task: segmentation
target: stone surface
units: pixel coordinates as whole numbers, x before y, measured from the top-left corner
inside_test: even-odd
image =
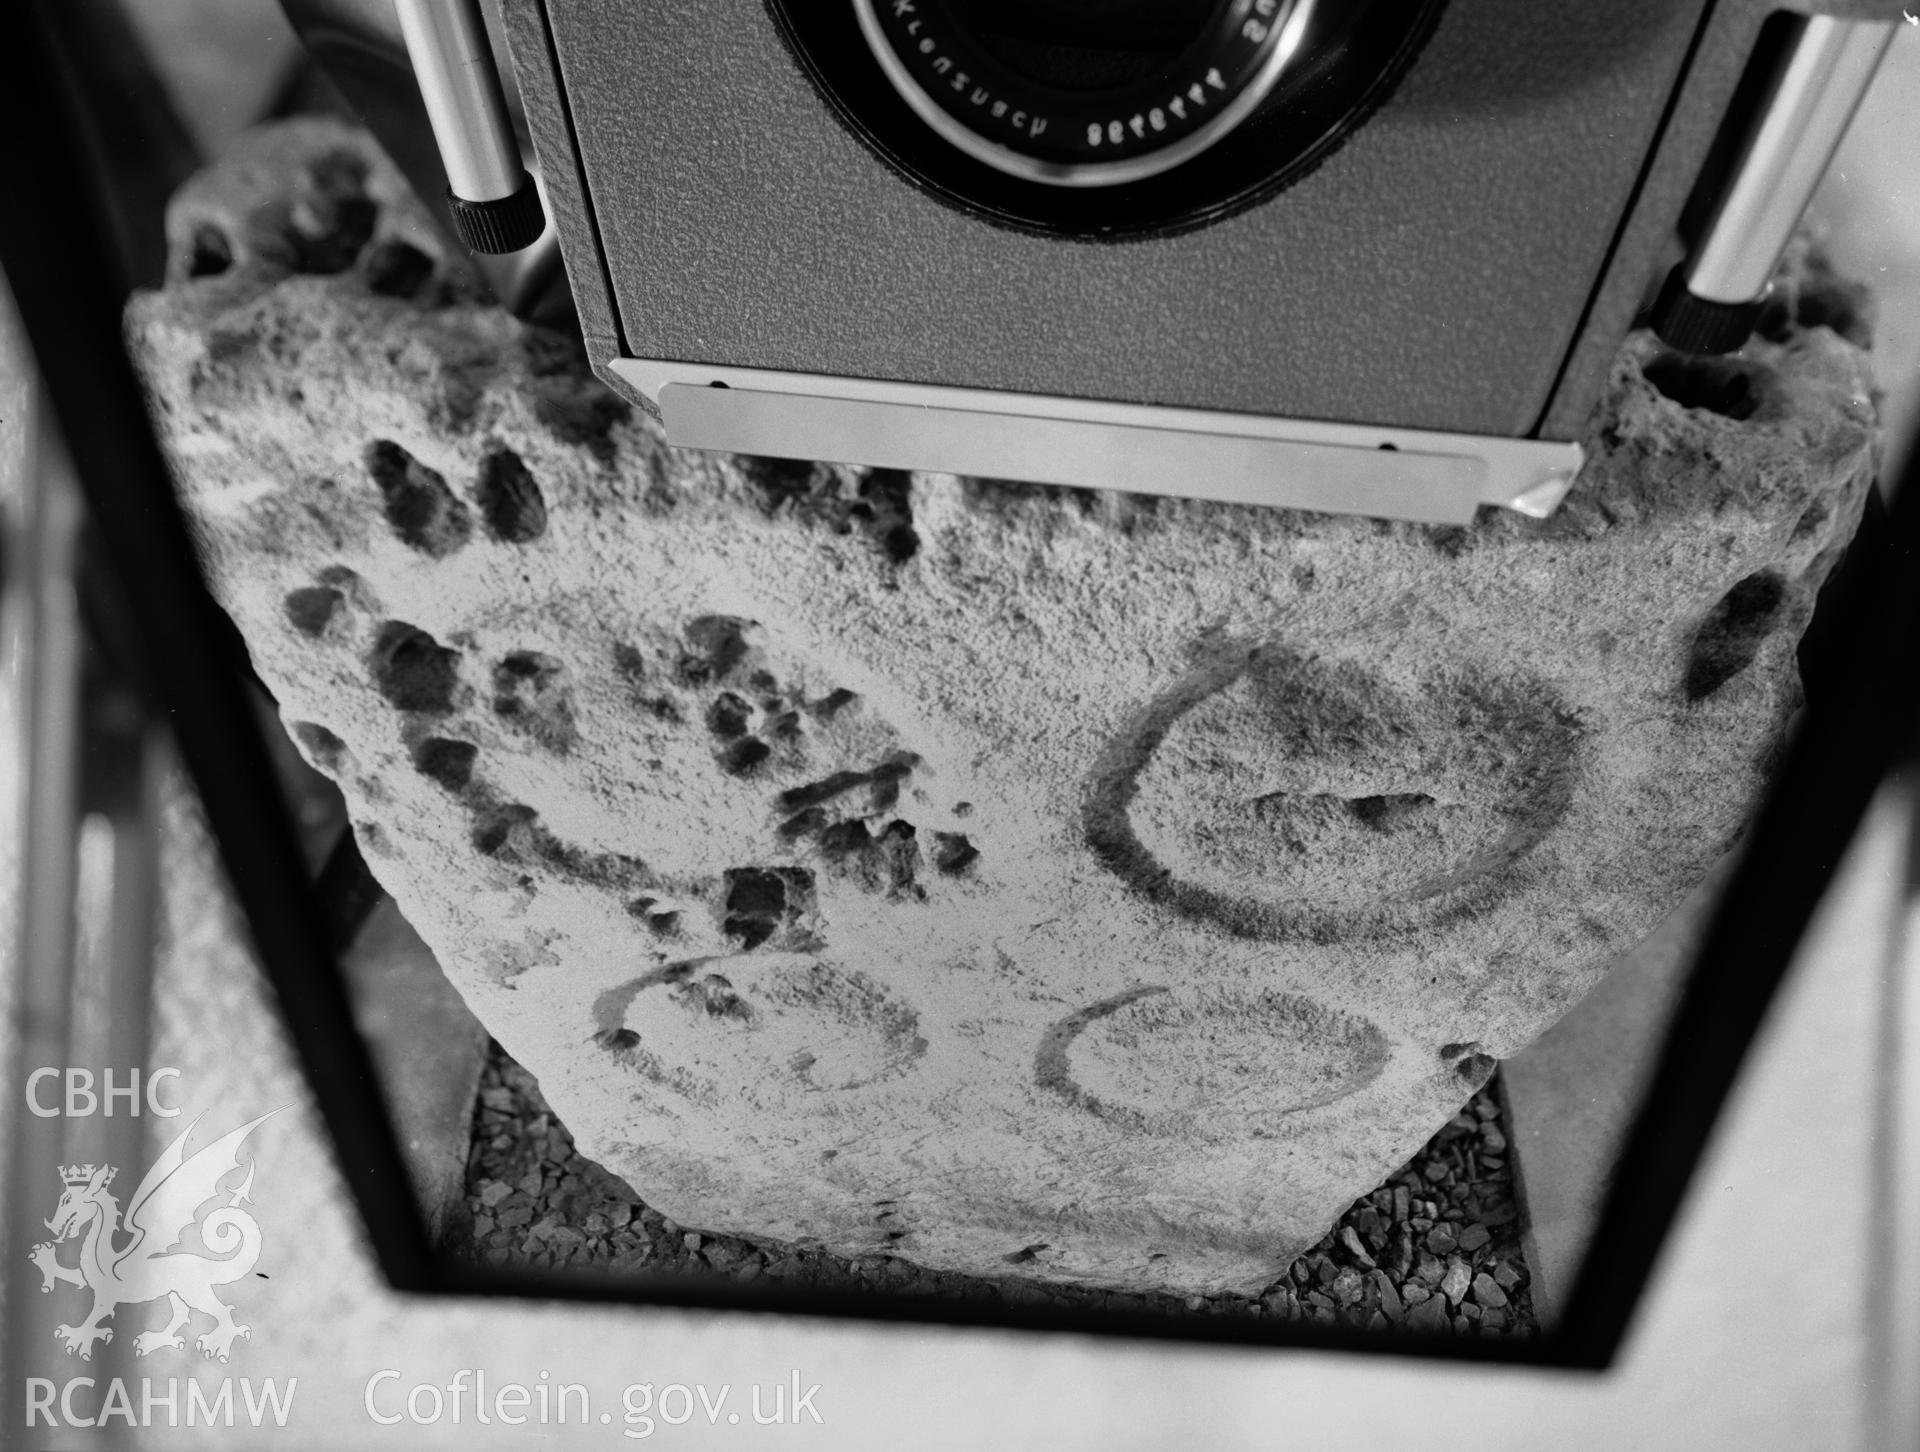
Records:
[[[308,124],[261,134],[175,200],[173,281],[133,305],[129,326],[213,576],[291,724],[346,794],[363,849],[483,1023],[530,1070],[587,1151],[678,1221],[969,1270],[1052,1279],[1194,1291],[1261,1287],[1658,921],[1735,838],[1798,696],[1791,649],[1864,497],[1874,439],[1863,352],[1788,312],[1739,360],[1691,364],[1629,339],[1580,486],[1552,522],[1489,513],[1465,531],[678,452],[589,378],[570,344],[473,302],[386,164],[352,133]],[[1793,293],[1850,328],[1846,299],[1825,285]]]

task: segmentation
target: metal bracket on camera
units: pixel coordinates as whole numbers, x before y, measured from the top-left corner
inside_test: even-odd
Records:
[[[686,363],[619,358],[606,366],[658,406],[670,444],[699,448],[1454,525],[1470,524],[1481,506],[1503,506],[1533,518],[1550,517],[1570,489],[1585,457],[1578,443],[1472,435]]]

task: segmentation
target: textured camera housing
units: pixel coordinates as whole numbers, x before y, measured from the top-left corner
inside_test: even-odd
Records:
[[[1675,230],[1771,5],[1763,0],[1450,0],[1420,55],[1379,110],[1312,172],[1264,203],[1195,232],[1124,243],[1065,241],[995,227],[913,187],[845,127],[786,48],[770,13],[755,0],[502,0],[513,58],[596,370],[651,408],[611,363],[630,358],[1511,438],[1578,440],[1618,343],[1677,254]],[[1886,20],[1899,7],[1857,1],[1789,7]]]

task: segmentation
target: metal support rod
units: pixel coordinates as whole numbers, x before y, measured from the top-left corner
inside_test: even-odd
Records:
[[[1671,273],[1655,309],[1654,328],[1668,344],[1694,353],[1725,353],[1745,344],[1781,256],[1850,123],[1895,32],[1896,24],[1814,16],[1792,20],[1793,29],[1731,170],[1687,259]]]
[[[477,0],[394,0],[414,71],[454,194],[473,202],[502,199],[516,192],[527,179],[507,117],[505,101]]]
[[[486,253],[513,253],[539,238],[545,221],[535,184],[523,166],[478,0],[394,0],[410,60],[446,172],[455,223],[468,247]]]
[[[1781,254],[1829,164],[1897,28],[1896,24],[1850,21],[1815,15],[1804,20],[1787,54],[1770,97],[1744,147],[1734,173],[1688,263],[1687,287],[1697,298],[1729,304],[1748,302],[1764,293]]]

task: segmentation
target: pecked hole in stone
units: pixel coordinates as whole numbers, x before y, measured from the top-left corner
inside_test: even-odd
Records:
[[[323,634],[343,601],[342,592],[326,585],[296,589],[284,597],[283,608],[287,619],[301,634],[316,638]]]
[[[784,841],[790,842],[798,839],[815,836],[829,827],[830,820],[826,812],[818,806],[807,808],[782,821],[777,830],[777,835]]]
[[[784,791],[776,801],[777,808],[784,813],[797,812],[814,807],[866,783],[870,778],[867,772],[841,771],[815,782]]]
[[[729,869],[724,875],[723,931],[740,939],[747,950],[757,948],[779,933],[795,928],[813,908],[815,900],[815,881],[812,873],[799,867]]]
[[[746,734],[752,711],[748,703],[732,692],[723,692],[708,709],[706,720],[707,729],[714,735],[724,740],[732,740]]]
[[[210,222],[201,222],[195,227],[191,237],[187,271],[190,278],[200,278],[220,275],[228,271],[233,264],[234,257],[232,243],[224,230]]]
[[[721,974],[708,974],[704,978],[681,985],[673,994],[684,1005],[698,1009],[711,1017],[749,1022],[755,1017],[752,1008],[734,989],[730,980]]]
[[[329,729],[317,723],[298,721],[291,724],[289,729],[307,757],[317,768],[331,773],[339,771],[347,760],[348,753],[344,741]]]
[[[820,466],[811,461],[765,456],[743,455],[736,459],[741,475],[759,497],[762,509],[771,516],[783,506],[813,496],[822,471]]]
[[[1735,362],[1714,358],[1696,358],[1669,352],[1646,362],[1641,370],[1647,382],[1668,399],[1684,408],[1707,411],[1736,421],[1748,419],[1759,409],[1760,397],[1754,383],[1753,369]]]
[[[1497,1066],[1497,1061],[1484,1053],[1473,1053],[1462,1058],[1453,1065],[1454,1072],[1459,1079],[1477,1089],[1489,1079]]]
[[[515,651],[503,658],[493,671],[492,711],[503,720],[555,752],[566,752],[577,738],[569,674],[563,662],[552,656],[536,651]]]
[[[446,714],[452,710],[458,681],[459,652],[439,645],[429,634],[405,622],[387,621],[381,625],[368,663],[375,685],[389,702],[400,710],[430,714]]]
[[[874,811],[891,811],[898,803],[901,785],[906,776],[905,772],[893,772],[882,770],[874,773],[871,789],[871,804]]]
[[[902,470],[878,468],[869,471],[859,486],[860,505],[855,506],[856,511],[864,508],[872,532],[890,561],[897,565],[904,564],[918,552],[920,540],[912,525],[911,492],[910,476]]]
[[[1795,310],[1796,318],[1801,328],[1826,327],[1861,349],[1872,346],[1872,327],[1865,310],[1866,288],[1836,280],[1822,284],[1802,285],[1797,296]]]
[[[615,670],[627,683],[637,685],[646,682],[648,675],[647,661],[641,651],[628,642],[615,642],[612,649]]]
[[[378,295],[404,299],[412,299],[432,277],[436,269],[435,259],[419,248],[401,239],[390,239],[373,246],[367,253],[363,267],[369,290]]]
[[[882,468],[854,471],[832,468],[806,460],[742,454],[735,463],[765,515],[786,518],[806,526],[825,528],[845,537],[857,526],[873,540],[893,564],[903,564],[918,552],[920,540],[912,525],[911,477],[902,470]]]
[[[684,629],[687,648],[677,663],[676,674],[683,685],[698,686],[724,680],[745,660],[749,649],[745,632],[752,627],[752,622],[734,617],[713,615],[700,617],[688,622]]]
[[[642,896],[629,901],[625,908],[630,916],[643,923],[657,936],[668,937],[677,935],[681,915],[676,911],[660,908],[658,899],[651,896]]]
[[[899,787],[921,760],[912,753],[899,752],[869,771],[840,771],[820,780],[784,791],[776,800],[776,809],[784,814],[801,812],[823,804],[863,786],[868,786],[885,793],[888,804],[897,798]],[[873,804],[878,810],[886,809],[877,801]]]
[[[1827,327],[1853,345],[1863,349],[1872,347],[1872,327],[1867,308],[1868,294],[1863,286],[1834,277],[1830,268],[1815,263],[1798,282],[1775,286],[1756,322],[1754,331],[1771,342],[1784,343],[1796,332],[1816,327]]]
[[[1391,833],[1407,825],[1425,809],[1434,805],[1434,798],[1427,794],[1416,792],[1355,797],[1347,800],[1345,809],[1362,825],[1377,832]]]
[[[290,210],[287,236],[295,271],[320,275],[338,274],[353,266],[374,233],[379,208],[365,190],[367,166],[363,158],[351,151],[339,150],[318,156],[308,167],[307,187],[303,188]]]
[[[645,862],[630,854],[610,851],[594,851],[557,837],[540,822],[538,809],[522,803],[499,802],[477,787],[467,794],[472,807],[470,842],[478,853],[505,863],[542,868],[562,879],[623,895],[639,888],[657,886]],[[522,876],[522,886],[531,884],[531,877]]]
[[[980,856],[979,850],[973,846],[965,834],[935,832],[932,859],[937,870],[946,875],[959,875],[969,870]]]
[[[747,736],[732,742],[720,753],[720,764],[728,774],[738,776],[749,775],[772,755],[772,748],[765,742],[756,737]]]
[[[417,770],[450,792],[459,793],[470,783],[478,749],[474,743],[442,737],[428,737],[417,744],[412,750],[412,763]]]
[[[565,675],[564,665],[555,657],[537,651],[516,651],[508,654],[495,669],[496,689],[508,689],[517,685],[551,685]],[[496,708],[511,714],[511,708],[496,704]]]
[[[893,896],[921,894],[916,882],[920,859],[916,827],[903,820],[894,820],[876,836],[874,850],[869,859],[869,869],[881,878],[881,885]]]
[[[822,852],[832,858],[864,853],[873,846],[874,839],[865,822],[856,819],[828,824],[818,831],[818,844]]]
[[[629,643],[616,642],[612,650],[615,673],[627,685],[630,701],[653,719],[670,724],[679,724],[684,718],[680,705],[671,695],[655,688],[654,676],[646,658],[641,651]]]
[[[537,820],[538,812],[533,808],[517,802],[492,805],[476,813],[470,839],[475,850],[486,856],[499,856],[508,848],[516,829],[529,826]]]
[[[594,1042],[601,1047],[610,1051],[618,1051],[630,1049],[638,1046],[640,1042],[639,1034],[627,1026],[618,1028],[598,1030],[593,1036]]]
[[[838,875],[849,878],[868,891],[894,897],[924,897],[924,890],[916,884],[921,857],[916,828],[910,822],[894,820],[877,832],[870,830],[866,822],[857,818],[825,824],[809,834],[827,866]]]
[[[365,455],[367,470],[383,497],[386,518],[399,539],[411,548],[437,559],[452,555],[469,541],[472,526],[469,511],[454,495],[439,473],[419,463],[401,445],[380,439],[369,446]]]
[[[1753,329],[1755,334],[1773,343],[1784,343],[1797,331],[1798,325],[1791,300],[1781,295],[1781,290],[1776,287],[1756,318]]]
[[[540,537],[547,527],[547,510],[542,491],[519,455],[510,449],[501,448],[491,451],[482,462],[477,494],[483,520],[490,534],[507,543],[524,544]]]
[[[1710,696],[1752,663],[1763,641],[1776,625],[1786,594],[1784,580],[1773,571],[1760,571],[1739,581],[1723,596],[1700,626],[1690,647],[1684,682],[1685,698],[1692,703]]]
[[[859,701],[857,693],[844,688],[836,688],[826,696],[808,706],[808,711],[821,721],[831,721],[843,710]]]

